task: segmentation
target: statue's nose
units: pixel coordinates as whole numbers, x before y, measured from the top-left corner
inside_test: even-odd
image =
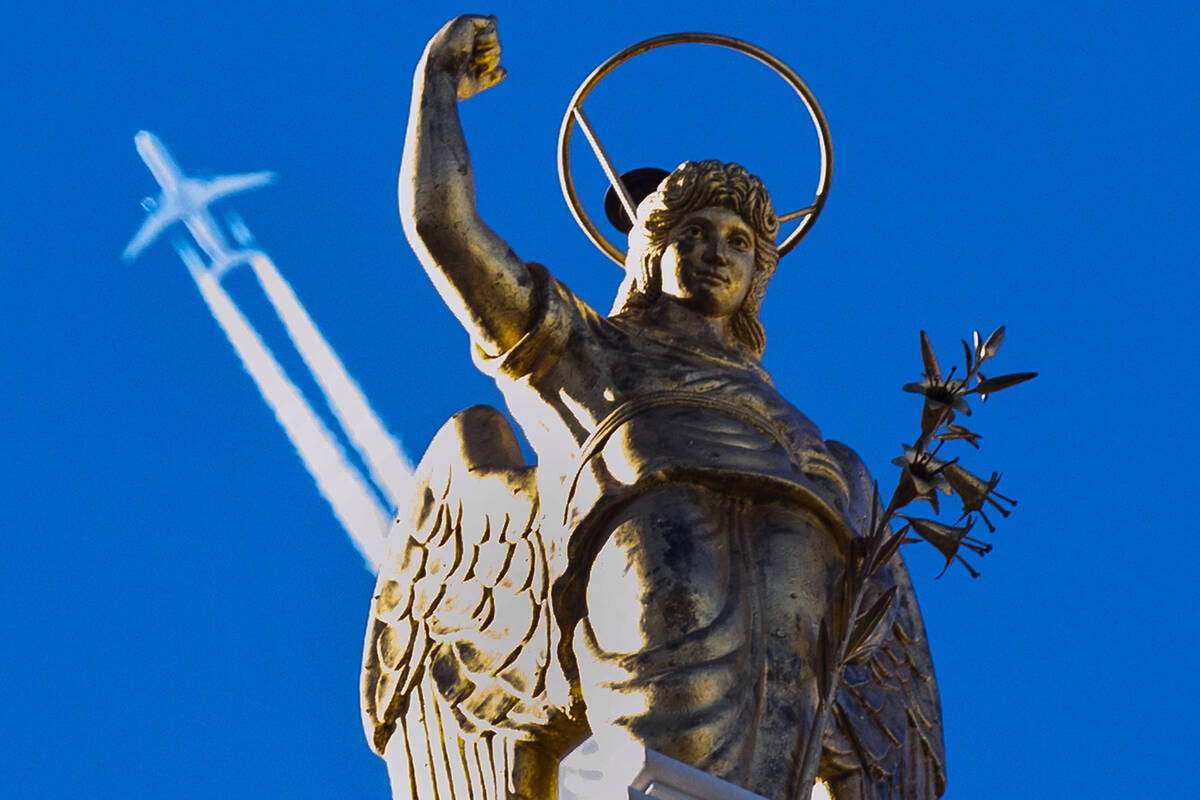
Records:
[[[703,254],[704,260],[708,263],[723,265],[728,262],[728,256],[727,247],[721,237],[717,236],[711,236],[706,239]]]

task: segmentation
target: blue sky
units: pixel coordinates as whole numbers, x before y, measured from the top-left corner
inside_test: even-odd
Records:
[[[2,453],[5,558],[0,560],[3,714],[0,796],[42,798],[387,797],[384,765],[368,751],[359,726],[356,681],[371,579],[165,241],[130,266],[118,259],[155,187],[132,147],[138,128],[159,133],[189,172],[277,171],[278,184],[232,201],[388,424],[415,459],[450,413],[500,396],[471,366],[465,337],[428,284],[402,238],[394,195],[413,68],[426,39],[456,12],[497,13],[509,80],[463,108],[484,217],[524,258],[543,262],[591,303],[606,309],[620,274],[578,233],[559,194],[554,166],[558,120],[576,84],[605,57],[640,38],[683,29],[712,30],[756,42],[796,67],[829,116],[836,151],[832,195],[814,231],[782,264],[766,301],[767,365],[785,394],[830,436],[855,446],[886,489],[896,480],[890,460],[916,428],[920,401],[898,390],[920,372],[916,332],[925,328],[947,362],[970,330],[1009,326],[998,369],[1040,371],[1037,381],[996,395],[974,418],[984,446],[963,463],[1005,473],[1000,489],[1021,501],[974,580],[921,551],[909,555],[933,645],[944,708],[951,798],[1060,797],[1184,796],[1191,793],[1196,605],[1190,579],[1200,554],[1186,514],[1196,496],[1188,467],[1197,445],[1195,356],[1198,14],[1188,3],[762,4],[742,10],[711,2],[462,8],[434,3],[278,4],[247,2],[49,3],[8,10],[3,42],[4,243]],[[801,108],[768,72],[733,55],[672,50],[618,72],[588,109],[619,167],[669,166],[688,157],[736,159],[766,178],[781,209],[807,205],[815,178],[813,135]],[[246,270],[224,281],[300,387],[318,396]],[[583,196],[595,199],[604,179],[582,148],[574,153]]]

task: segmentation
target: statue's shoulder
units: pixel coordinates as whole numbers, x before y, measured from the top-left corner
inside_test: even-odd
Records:
[[[574,313],[592,320],[608,321],[605,317],[598,312],[565,283],[559,279],[544,265],[538,262],[529,261],[525,263],[534,284],[534,293],[536,304],[533,314],[535,320],[555,310],[554,306],[559,305],[564,306]]]
[[[616,330],[608,320],[540,263],[525,262],[533,285],[533,302],[525,334],[509,350],[496,354],[486,354],[478,348],[473,349],[473,357],[477,367],[487,375],[530,381],[535,384],[545,379],[564,358],[571,362],[582,357],[595,361],[595,356],[586,356],[590,352],[603,352],[605,344]],[[593,341],[600,346],[587,346]]]

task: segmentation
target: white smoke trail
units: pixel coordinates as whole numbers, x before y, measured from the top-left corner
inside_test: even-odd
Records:
[[[374,573],[386,552],[385,538],[390,518],[367,487],[364,479],[293,383],[289,380],[259,336],[215,278],[203,265],[197,253],[189,245],[178,248],[204,299],[281,425],[340,522]]]
[[[407,503],[411,489],[412,466],[402,454],[395,440],[385,429],[358,386],[350,377],[336,354],[324,338],[288,284],[265,253],[256,253],[250,259],[251,266],[300,354],[320,386],[330,407],[350,440],[367,465],[373,483],[383,491],[394,510]]]

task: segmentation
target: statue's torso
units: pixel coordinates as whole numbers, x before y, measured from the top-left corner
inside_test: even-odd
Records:
[[[851,527],[846,518],[849,491],[841,464],[831,455],[815,425],[781,396],[761,366],[737,354],[700,350],[647,325],[635,313],[605,319],[561,286],[545,277],[541,319],[513,350],[480,366],[493,373],[537,454],[544,537],[560,527],[569,561],[557,608],[573,651],[593,730],[624,728],[652,748],[770,796],[780,796],[800,730],[806,730],[815,704],[811,654]]]

